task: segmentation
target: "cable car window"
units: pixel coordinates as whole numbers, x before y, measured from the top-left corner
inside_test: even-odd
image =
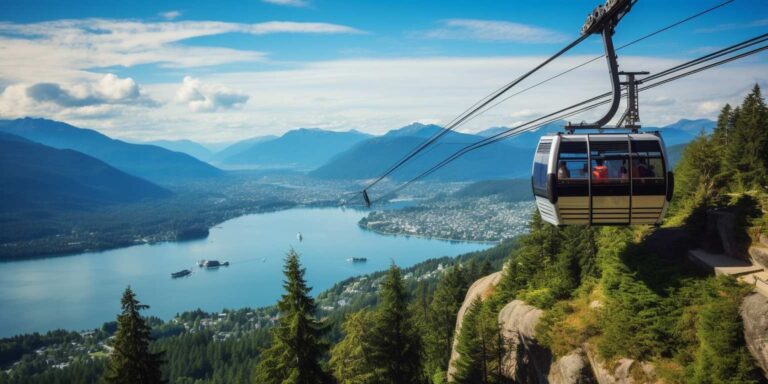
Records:
[[[633,179],[660,179],[664,178],[665,172],[660,145],[657,141],[632,141],[633,157]]]
[[[587,141],[563,140],[560,144],[559,148],[558,159],[556,166],[557,176],[557,195],[565,197],[579,197],[588,196],[589,192],[588,181],[589,169],[588,164]]]
[[[571,184],[575,183],[582,184],[586,181],[589,172],[587,164],[588,159],[586,142],[563,141],[560,145],[560,150],[558,158],[557,171],[557,177],[559,183]]]
[[[591,167],[591,175],[593,184],[603,184],[607,183],[614,184],[629,184],[629,162],[628,143],[625,141],[602,141],[591,139],[590,144],[592,162]]]
[[[551,141],[541,141],[534,157],[533,174],[533,185],[534,193],[541,196],[547,196],[547,181],[548,163],[551,146]]]

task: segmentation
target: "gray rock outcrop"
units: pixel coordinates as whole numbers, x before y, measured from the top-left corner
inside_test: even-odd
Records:
[[[736,227],[736,218],[732,213],[728,212],[715,211],[709,213],[707,226],[708,232],[717,234],[725,254],[734,258],[744,258],[740,251],[738,239],[736,237],[737,230]]]
[[[764,268],[768,268],[768,247],[760,246],[753,246],[749,248],[749,254],[751,259],[754,264],[758,264]]]
[[[652,364],[625,358],[620,359],[609,367],[606,367],[605,363],[598,358],[589,346],[585,347],[588,360],[597,383],[602,384],[624,384],[647,383],[652,383],[656,381],[656,377],[654,368]],[[638,369],[642,380],[636,380],[637,374],[632,372]]]
[[[741,304],[740,312],[743,322],[745,340],[748,348],[762,370],[763,375],[768,379],[768,298],[759,294],[750,294]]]

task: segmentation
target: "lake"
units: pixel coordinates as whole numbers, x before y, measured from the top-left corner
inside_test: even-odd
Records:
[[[282,267],[285,253],[292,248],[301,253],[301,261],[306,270],[306,277],[314,295],[349,277],[386,269],[392,261],[403,268],[431,258],[452,256],[488,248],[489,244],[451,242],[404,236],[384,236],[361,229],[356,225],[366,212],[333,208],[317,209],[302,208],[263,214],[249,215],[230,220],[211,229],[209,238],[194,241],[147,244],[101,252],[92,252],[69,256],[0,263],[0,337],[59,328],[78,330],[95,328],[107,321],[115,320],[122,291],[129,284],[136,293],[139,300],[152,307],[143,314],[157,316],[166,320],[181,312],[200,308],[206,311],[219,311],[225,308],[260,307],[274,304],[282,293]],[[201,259],[214,259],[231,262],[231,266],[210,270],[197,268],[196,262]],[[190,276],[172,280],[169,274],[186,268],[194,270]],[[346,260],[352,257],[367,257],[367,263],[351,263]],[[298,240],[297,233],[302,233],[303,241]]]

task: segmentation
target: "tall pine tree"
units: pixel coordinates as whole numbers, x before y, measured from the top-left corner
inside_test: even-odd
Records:
[[[148,306],[140,303],[129,285],[124,292],[121,300],[122,312],[117,318],[117,329],[113,343],[113,349],[108,370],[104,380],[109,383],[130,384],[140,383],[147,384],[164,383],[161,372],[162,358],[162,353],[151,353],[149,347],[152,340],[150,333],[150,328],[140,314],[141,310],[149,308]]]
[[[484,303],[478,295],[472,302],[465,315],[458,338],[457,349],[459,356],[455,363],[456,370],[453,376],[453,382],[461,384],[487,384],[504,382],[502,371],[505,345],[497,319],[490,303]]]
[[[759,86],[755,85],[751,92],[747,95],[740,107],[734,110],[732,119],[734,123],[731,135],[729,130],[729,139],[725,154],[725,168],[733,178],[735,190],[746,190],[755,187],[764,187],[768,182],[768,109],[763,99]]]
[[[289,383],[306,384],[327,382],[329,377],[322,369],[319,361],[327,348],[326,344],[320,339],[325,327],[315,319],[316,305],[313,298],[309,294],[311,288],[307,286],[304,276],[306,270],[300,267],[299,256],[293,249],[287,255],[285,262],[284,273],[286,279],[283,286],[286,292],[278,303],[280,318],[272,334],[273,339],[271,347],[265,351],[256,369],[255,382],[261,384],[282,384]]]
[[[463,301],[469,284],[466,278],[464,269],[458,265],[449,269],[439,282],[429,307],[427,319],[424,330],[425,363],[424,361],[425,373],[429,376],[441,375],[445,381],[445,370],[449,363],[456,322],[457,314]]]
[[[372,370],[370,351],[369,331],[375,319],[374,313],[368,310],[364,310],[351,314],[343,324],[344,338],[332,348],[330,363],[333,370],[333,374],[339,384],[370,384],[376,382],[376,377]]]
[[[421,365],[422,349],[420,335],[407,304],[407,294],[399,268],[393,264],[380,288],[380,303],[375,322],[371,331],[370,346],[372,360],[378,383],[391,384],[398,384],[419,383],[423,381]]]

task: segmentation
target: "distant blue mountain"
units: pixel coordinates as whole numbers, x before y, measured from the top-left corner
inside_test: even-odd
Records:
[[[434,125],[413,124],[390,132],[385,135],[362,141],[345,152],[334,157],[327,163],[311,172],[311,176],[327,179],[364,179],[378,176],[394,163],[422,143],[441,128]],[[468,153],[433,174],[430,179],[449,180],[475,180],[497,178],[509,178],[526,176],[530,173],[533,149],[519,149],[501,142]],[[468,144],[483,140],[481,136],[455,132],[449,132],[420,154],[415,157],[400,169],[390,176],[395,179],[406,180],[416,176]]]
[[[170,196],[171,192],[150,182],[123,172],[95,158],[73,150],[52,148],[14,135],[0,133],[0,208],[0,212],[37,210],[90,209],[97,205],[133,202]]]
[[[711,120],[705,119],[692,120],[682,119],[675,123],[659,128],[647,127],[646,130],[659,130],[664,141],[667,147],[688,143],[691,141],[702,132],[705,134],[711,134],[716,126],[716,122]]]
[[[503,142],[516,147],[523,148],[536,148],[538,144],[540,137],[544,135],[556,132],[562,132],[566,121],[559,121],[550,123],[538,128],[534,131],[529,131],[504,139]],[[493,127],[477,133],[477,135],[485,137],[490,137],[510,129],[510,127]]]
[[[700,131],[706,134],[711,134],[716,126],[717,123],[715,121],[707,119],[698,119],[692,120],[686,119],[682,119],[677,122],[663,127],[661,128],[668,129],[678,129],[686,132],[695,136],[699,135]]]
[[[211,161],[215,163],[220,162],[230,157],[232,157],[247,150],[256,144],[272,140],[278,137],[270,134],[265,136],[259,136],[239,141],[232,144],[217,152],[211,157]]]
[[[155,145],[172,151],[184,153],[203,161],[209,161],[213,154],[210,150],[201,144],[190,140],[182,139],[184,140],[160,140],[145,142],[143,144]]]
[[[303,128],[290,131],[278,138],[254,144],[245,150],[221,161],[222,164],[234,166],[261,168],[287,168],[301,170],[307,170],[315,168],[324,163],[337,154],[345,151],[354,145],[371,137],[370,135],[353,130],[344,132],[338,132]]]
[[[224,175],[222,171],[187,154],[172,151],[152,145],[133,144],[113,139],[93,130],[79,128],[60,122],[42,119],[25,118],[21,119],[0,121],[0,133],[13,134],[55,148],[76,150],[105,162],[125,172],[160,183],[169,180],[208,177],[213,177]]]

